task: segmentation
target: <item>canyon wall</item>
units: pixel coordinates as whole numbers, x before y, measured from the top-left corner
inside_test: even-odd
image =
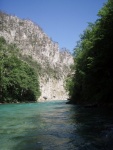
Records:
[[[41,92],[42,93],[40,99],[39,97],[39,101],[48,100],[61,100],[66,99],[68,98],[68,94],[65,90],[64,86],[64,82],[66,78],[71,72],[70,66],[73,64],[73,58],[72,56],[66,49],[64,50],[59,49],[59,46],[57,42],[52,41],[52,39],[48,37],[38,25],[29,20],[23,19],[18,18],[18,17],[6,14],[7,13],[0,12],[0,36],[4,37],[8,43],[15,43],[20,50],[22,55],[22,56],[26,56],[31,58],[40,65],[43,71],[40,74],[40,69],[38,73],[39,75],[40,86]]]

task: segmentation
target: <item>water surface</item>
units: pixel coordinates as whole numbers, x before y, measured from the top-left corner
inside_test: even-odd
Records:
[[[54,101],[52,102],[37,103],[17,104],[10,104],[0,105],[0,149],[3,150],[101,150],[113,150],[113,111],[111,110],[95,108],[86,108],[78,106],[68,105],[65,104],[66,101]]]

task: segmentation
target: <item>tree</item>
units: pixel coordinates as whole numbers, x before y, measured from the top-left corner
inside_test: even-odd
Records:
[[[1,102],[10,102],[21,101],[19,102],[26,101],[36,101],[40,95],[39,83],[38,79],[37,74],[34,69],[29,66],[26,62],[22,61],[19,57],[18,50],[16,46],[12,44],[7,44],[5,40],[1,37],[0,40],[0,70],[1,74],[0,79],[1,83],[0,88]]]
[[[113,36],[113,1],[109,0],[99,12],[98,15],[99,15],[99,19],[93,24],[89,24],[88,28],[86,29],[81,37],[81,40],[79,41],[74,53],[75,55],[75,65],[76,71],[75,75],[73,79],[74,83],[74,85],[72,89],[73,91],[71,97],[71,102],[76,103],[101,103],[99,104],[106,103],[112,103],[113,95],[112,91],[113,87],[113,59],[113,40],[112,42]]]

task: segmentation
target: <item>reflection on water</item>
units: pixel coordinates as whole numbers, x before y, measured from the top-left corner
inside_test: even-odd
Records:
[[[0,105],[0,146],[2,150],[101,150],[113,150],[113,114],[112,110],[108,110],[96,108],[84,108],[79,106],[67,105],[66,106],[65,101],[58,101],[54,102],[37,103],[23,104],[16,104]]]

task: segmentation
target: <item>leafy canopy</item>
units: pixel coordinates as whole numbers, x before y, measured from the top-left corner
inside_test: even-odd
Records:
[[[81,38],[76,47],[74,52],[75,60],[75,74],[72,80],[73,80],[73,84],[74,84],[72,88],[71,101],[73,103],[80,103],[84,104],[89,103],[112,103],[113,101],[113,91],[112,93],[113,85],[113,1],[109,0],[108,1],[100,11],[99,11],[98,15],[99,17],[97,21],[93,24],[90,23],[88,27],[81,36]]]
[[[40,95],[39,83],[38,79],[37,74],[34,69],[30,67],[27,63],[21,60],[21,58],[19,58],[19,51],[16,46],[17,45],[11,44],[7,44],[4,38],[0,37],[0,74],[1,72],[0,79],[1,82],[0,87],[0,93],[1,97],[0,98],[0,102],[4,102],[27,101],[36,101]]]

